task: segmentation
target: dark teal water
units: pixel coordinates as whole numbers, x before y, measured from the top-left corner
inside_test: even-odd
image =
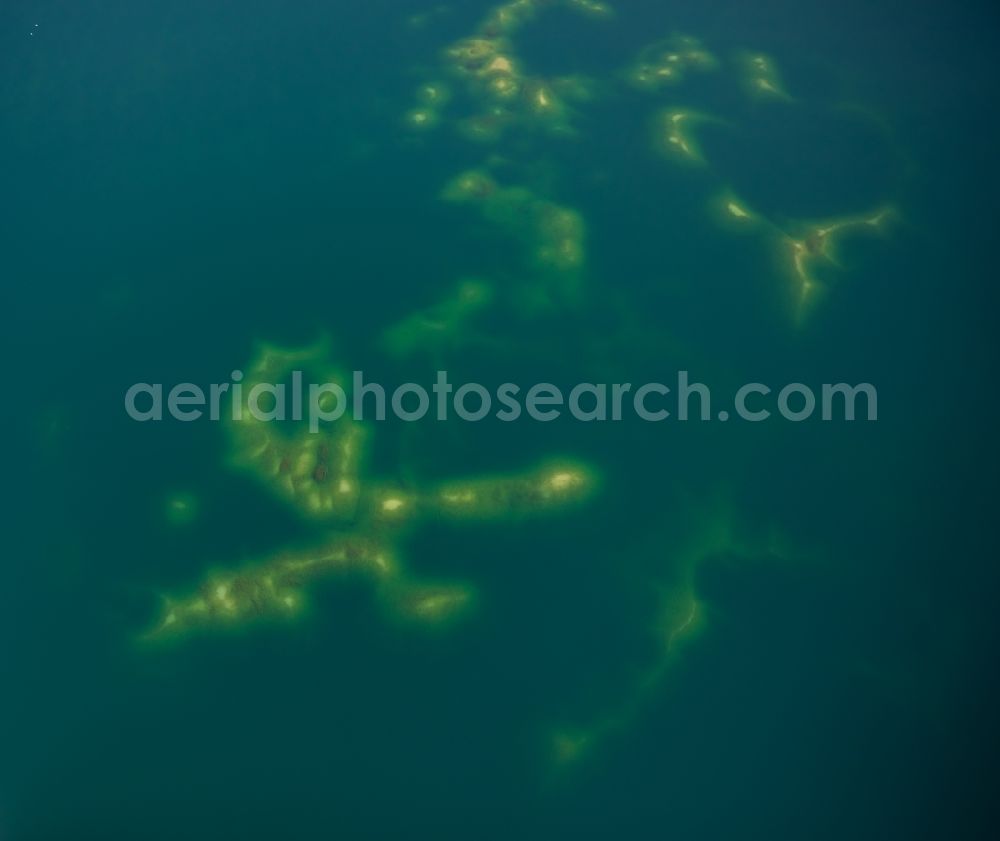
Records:
[[[847,271],[801,330],[780,307],[773,266],[755,242],[721,233],[705,213],[705,185],[650,152],[647,119],[675,95],[608,94],[583,109],[580,137],[478,147],[448,131],[414,139],[399,121],[443,47],[470,31],[489,4],[453,4],[419,30],[405,23],[425,2],[6,3],[0,13],[0,258],[6,387],[3,598],[0,667],[0,839],[656,837],[738,839],[987,837],[995,781],[995,280],[993,276],[996,20],[973,5],[832,2],[620,3],[616,21],[590,24],[555,13],[524,31],[519,52],[540,73],[581,72],[610,82],[644,44],[677,30],[698,35],[719,56],[746,46],[772,55],[800,108],[756,109],[712,76],[681,89],[679,104],[730,115],[701,139],[722,179],[767,215],[792,218],[856,213],[888,198],[900,211],[890,237],[853,246]],[[501,342],[447,359],[453,381],[659,380],[683,368],[723,389],[740,382],[874,382],[880,391],[878,423],[645,424],[386,425],[375,430],[369,469],[380,476],[431,478],[505,471],[561,452],[591,463],[605,476],[601,495],[588,510],[524,524],[422,525],[405,544],[411,569],[474,583],[480,605],[463,623],[427,633],[386,623],[364,582],[333,582],[316,593],[313,617],[290,629],[201,637],[155,653],[134,646],[162,591],[184,592],[212,566],[232,566],[317,537],[259,486],[225,467],[225,434],[215,424],[133,424],[122,411],[123,392],[136,380],[218,382],[249,361],[256,340],[303,344],[328,331],[343,364],[392,382],[433,380],[432,365],[390,363],[375,350],[379,330],[445,295],[460,275],[509,272],[509,253],[485,247],[479,219],[435,199],[445,181],[494,152],[537,169],[559,200],[586,217],[589,259],[584,299],[574,312],[522,322],[502,312],[489,326]],[[721,552],[698,567],[706,625],[623,725],[571,770],[553,771],[543,746],[551,726],[593,726],[624,707],[662,653],[651,635],[660,587],[670,587],[675,555],[720,501],[748,532],[781,532],[794,558]],[[200,514],[185,528],[164,520],[165,498],[180,490],[197,495]]]

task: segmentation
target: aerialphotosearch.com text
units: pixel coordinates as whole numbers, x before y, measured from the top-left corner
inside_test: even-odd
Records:
[[[474,423],[492,417],[505,422],[525,421],[552,422],[564,416],[580,422],[618,422],[632,416],[646,422],[739,420],[754,423],[777,419],[795,423],[813,419],[828,421],[878,420],[877,389],[871,384],[824,384],[814,387],[798,382],[775,386],[754,382],[742,385],[727,399],[716,401],[708,385],[692,380],[687,371],[678,371],[674,383],[580,383],[567,390],[551,383],[537,383],[526,387],[508,382],[491,389],[479,383],[451,384],[446,371],[439,371],[430,387],[412,381],[389,388],[377,382],[366,382],[362,371],[353,371],[349,390],[339,383],[307,383],[302,371],[293,371],[287,383],[245,382],[243,372],[236,370],[229,382],[209,384],[207,388],[188,382],[175,384],[137,383],[126,390],[124,402],[128,416],[139,422],[219,420],[227,415],[238,421],[247,413],[258,421],[303,421],[313,432],[348,415],[358,421],[384,421],[390,416],[406,422],[457,419]]]

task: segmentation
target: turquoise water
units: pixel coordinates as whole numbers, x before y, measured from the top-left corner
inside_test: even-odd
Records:
[[[432,132],[412,132],[403,119],[421,82],[442,77],[440,51],[474,30],[490,3],[245,3],[8,3],[0,13],[0,208],[8,395],[0,718],[0,839],[652,837],[723,838],[927,838],[987,835],[994,688],[993,279],[990,270],[995,20],[976,8],[884,3],[620,3],[611,22],[551,11],[516,36],[521,59],[538,75],[585,74],[598,82],[570,137],[519,131],[487,145],[454,132],[454,108]],[[331,580],[316,588],[303,621],[148,648],[135,642],[155,619],[159,594],[191,592],[209,569],[231,567],[320,540],[323,533],[227,462],[227,432],[217,424],[135,424],[123,413],[123,393],[134,381],[218,383],[251,360],[257,341],[303,345],[329,333],[337,362],[389,383],[430,382],[439,361],[457,382],[669,381],[683,368],[724,394],[742,382],[875,382],[879,391],[878,423],[518,423],[375,425],[366,471],[406,483],[525,469],[554,454],[580,459],[603,477],[589,505],[538,519],[459,524],[427,519],[400,544],[409,569],[423,576],[469,581],[478,595],[470,616],[436,628],[388,622],[366,580]],[[577,210],[588,226],[580,300],[528,315],[503,297],[520,280],[517,250],[474,212],[438,199],[448,180],[491,159],[494,172]],[[899,215],[886,237],[852,239],[821,303],[798,325],[790,312],[789,280],[762,238],[730,234],[706,210],[720,184],[770,220],[844,217],[890,203]],[[622,80],[641,47],[677,31],[693,34],[723,60],[744,47],[770,55],[796,102],[764,104],[746,97],[728,65],[651,95]],[[470,344],[439,358],[390,359],[378,349],[381,330],[447,295],[467,274],[492,279],[500,295]],[[672,106],[724,116],[697,133],[712,177],[655,152],[651,119]],[[691,545],[704,550],[694,573],[701,628],[677,650],[664,645],[663,601],[688,595],[678,570]],[[564,728],[591,737],[592,747],[571,763],[553,762],[552,735]],[[198,500],[191,523],[171,523],[165,506],[179,492]],[[712,548],[700,535],[722,520],[746,538]]]

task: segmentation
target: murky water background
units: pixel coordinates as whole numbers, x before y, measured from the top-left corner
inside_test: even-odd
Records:
[[[722,56],[744,46],[770,54],[803,107],[770,118],[703,80],[653,98],[621,91],[581,107],[580,136],[477,146],[448,130],[414,136],[401,121],[442,48],[471,31],[489,4],[447,5],[412,27],[428,2],[252,3],[11,3],[0,12],[0,143],[7,478],[0,698],[0,837],[17,839],[589,837],[844,838],[966,837],[983,829],[993,688],[993,522],[991,201],[995,22],[981,9],[895,3],[623,4],[612,24],[552,13],[519,35],[520,54],[538,73],[584,73],[610,84],[644,44],[681,30]],[[602,495],[587,509],[529,523],[424,524],[405,544],[413,570],[474,582],[480,598],[473,616],[445,629],[405,631],[383,619],[365,582],[331,582],[316,593],[313,617],[287,630],[200,637],[161,652],[137,651],[133,641],[154,614],[156,593],[192,588],[209,567],[244,563],[316,535],[258,486],[225,467],[226,436],[216,424],[135,425],[122,412],[122,393],[135,381],[218,383],[249,360],[256,340],[304,344],[329,331],[341,362],[391,382],[432,381],[432,365],[388,362],[373,342],[383,328],[445,296],[461,275],[502,273],[510,254],[482,247],[481,220],[437,199],[445,182],[493,154],[524,162],[588,223],[587,281],[576,314],[489,324],[502,341],[447,359],[453,381],[657,381],[683,368],[720,389],[746,381],[877,383],[878,424],[557,424],[386,425],[375,430],[369,469],[384,475],[452,476],[494,472],[568,452],[603,473]],[[854,214],[888,199],[901,215],[890,236],[851,249],[850,269],[800,330],[780,307],[782,281],[756,244],[719,230],[706,215],[704,186],[650,151],[649,117],[670,103],[742,116],[700,137],[722,180],[765,213],[797,218]],[[779,532],[790,553],[717,551],[697,569],[705,626],[647,692],[636,690],[664,656],[655,632],[659,593],[674,586],[674,557],[721,511],[751,534]],[[628,709],[627,720],[572,768],[553,767],[544,747],[554,727],[597,728]],[[177,491],[197,495],[198,517],[181,527],[164,518],[166,500]]]

